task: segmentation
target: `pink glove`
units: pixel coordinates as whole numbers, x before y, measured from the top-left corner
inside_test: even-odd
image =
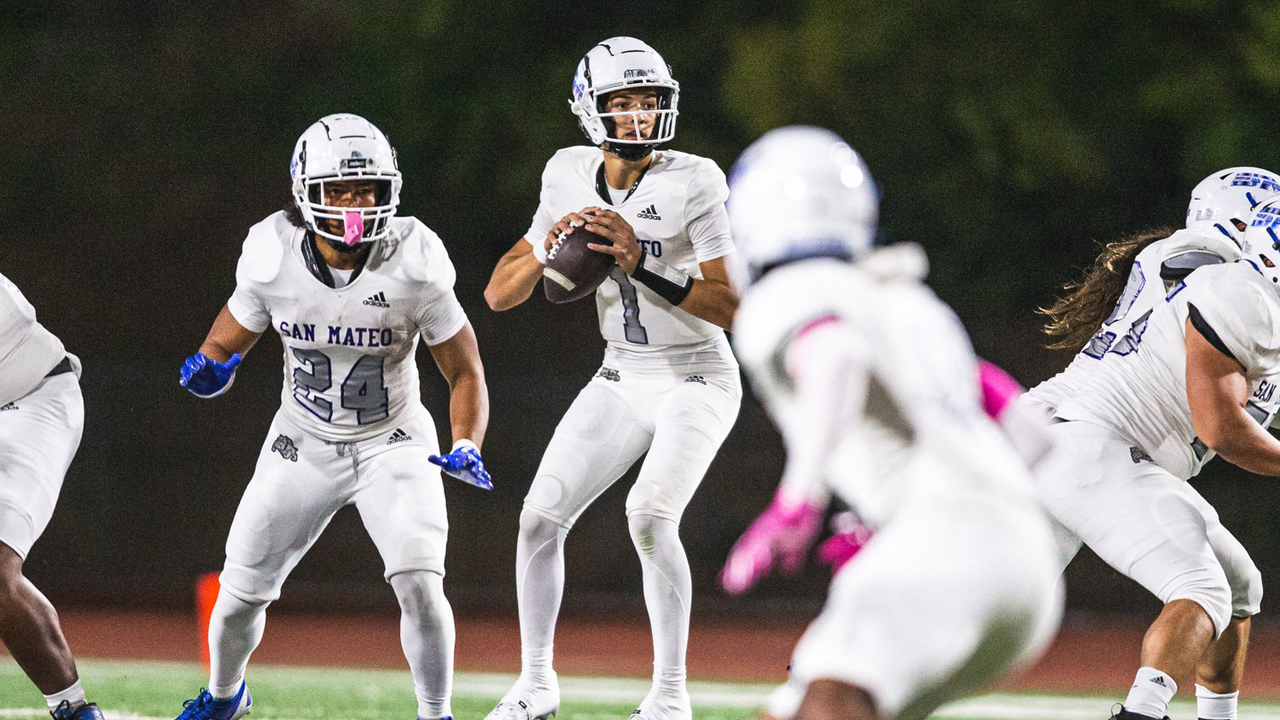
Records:
[[[837,572],[861,550],[872,537],[872,530],[864,526],[859,526],[854,529],[836,534],[830,537],[819,546],[817,553],[819,560],[823,563],[830,566],[833,574]]]
[[[806,553],[822,527],[824,508],[814,503],[784,499],[780,490],[770,506],[756,519],[733,547],[720,577],[722,586],[726,592],[736,595],[744,593],[774,569],[775,561],[783,573],[795,573],[803,564]]]
[[[1024,390],[1021,385],[1001,368],[985,360],[979,360],[979,372],[983,398],[984,408],[989,417],[998,420],[1003,413],[1007,405],[1021,395]]]

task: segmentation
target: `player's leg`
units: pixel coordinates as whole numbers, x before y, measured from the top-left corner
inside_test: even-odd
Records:
[[[1056,631],[1062,608],[1055,547],[1046,523],[1030,508],[1013,508],[1002,498],[979,503],[958,496],[928,500],[930,507],[903,508],[834,578],[826,606],[798,643],[792,662],[793,682],[806,688],[800,710],[831,711],[836,701],[852,703],[844,712],[902,720],[920,720],[947,701],[975,692],[1003,674],[1036,658]],[[824,680],[836,684],[819,687],[812,700],[808,697],[814,684]]]
[[[1226,575],[1208,540],[1206,521],[1189,487],[1129,447],[1122,438],[1101,427],[1078,421],[1052,425],[1051,431],[1071,461],[1071,472],[1060,476],[1058,484],[1040,483],[1041,498],[1053,516],[1078,536],[1112,567],[1134,580],[1163,601],[1166,605],[1143,639],[1140,668],[1124,704],[1127,714],[1161,718],[1178,687],[1173,678],[1190,675],[1211,641],[1226,628],[1232,607],[1232,592]]]
[[[695,382],[678,381],[657,399],[654,414],[655,430],[651,447],[627,500],[628,526],[642,566],[644,594],[650,620],[654,651],[654,684],[639,706],[638,715],[646,720],[674,720],[691,717],[685,666],[692,596],[692,585],[687,557],[679,535],[679,522],[684,510],[735,421],[741,401],[741,389],[736,372],[700,375]]]
[[[248,660],[261,640],[265,627],[265,612],[270,603],[277,599],[284,581],[319,536],[337,510],[347,503],[354,488],[352,459],[342,445],[330,445],[293,427],[278,414],[263,444],[253,476],[239,504],[226,542],[226,560],[220,578],[220,591],[212,612],[209,630],[211,669],[208,691],[183,713],[183,718],[235,718],[247,712],[252,701],[244,681]]]
[[[539,717],[559,706],[559,691],[552,665],[554,629],[561,602],[564,579],[563,541],[580,513],[627,470],[647,450],[652,432],[635,410],[633,397],[643,394],[644,382],[630,377],[615,380],[599,375],[582,390],[558,425],[543,457],[521,512],[516,558],[516,580],[521,634],[522,676],[488,717],[499,718]]]
[[[453,612],[443,590],[444,562],[448,526],[443,485],[439,468],[424,461],[427,456],[438,453],[435,430],[428,415],[401,426],[394,442],[390,434],[360,443],[359,485],[353,499],[362,521],[384,560],[385,576],[395,592],[401,611],[400,631],[402,646],[414,680],[418,717],[431,720],[452,716],[450,701],[452,687],[455,632]]]
[[[0,639],[18,664],[45,697],[51,711],[66,701],[66,713],[88,705],[71,652],[61,630],[55,609],[23,573],[23,561],[50,521],[66,471],[80,443],[84,420],[83,403],[78,382],[73,374],[66,373],[45,379],[35,390],[0,412]]]
[[[819,679],[810,683],[793,720],[881,720],[882,716],[877,711],[873,700],[867,691],[855,686],[835,680]]]
[[[1232,590],[1232,616],[1226,628],[1201,657],[1196,669],[1196,689],[1198,717],[1204,720],[1235,720],[1248,643],[1251,616],[1259,612],[1263,591],[1261,574],[1244,547],[1222,524],[1215,509],[1189,487],[1205,518],[1209,541],[1226,574]]]

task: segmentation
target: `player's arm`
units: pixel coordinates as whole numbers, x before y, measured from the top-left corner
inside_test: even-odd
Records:
[[[459,331],[447,340],[429,347],[438,368],[450,387],[450,420],[453,445],[448,454],[428,456],[429,461],[440,466],[445,474],[484,489],[492,489],[493,485],[480,454],[480,449],[487,427],[489,408],[487,388],[475,333],[470,323],[466,322]]]
[[[1202,442],[1229,462],[1251,472],[1269,476],[1280,476],[1280,443],[1248,414],[1246,409],[1250,393],[1244,367],[1236,360],[1210,327],[1189,317],[1186,323],[1186,386],[1193,428],[1197,436]]]
[[[585,223],[583,216],[578,213],[570,213],[555,223],[540,244],[536,246],[527,239],[522,238],[500,258],[484,291],[485,300],[493,311],[502,311],[516,306],[527,300],[543,275],[547,253],[560,236]]]
[[[237,321],[228,306],[224,305],[214,322],[206,338],[195,355],[186,359],[180,371],[180,384],[198,397],[207,398],[215,397],[227,391],[233,382],[236,369],[244,355],[250,350],[262,334],[250,330]]]
[[[460,330],[447,340],[429,347],[431,355],[450,388],[450,425],[454,441],[469,440],[478,448],[483,442],[489,415],[489,401],[483,366],[480,356],[476,335],[471,325],[468,321]]]
[[[631,225],[615,211],[592,208],[593,212],[586,216],[586,228],[612,241],[612,246],[589,243],[588,247],[595,251],[613,255],[624,271],[633,279],[645,285],[670,303],[693,315],[728,330],[738,303],[738,295],[730,285],[724,257],[699,263],[703,278],[696,279],[675,267],[650,256],[642,250]]]

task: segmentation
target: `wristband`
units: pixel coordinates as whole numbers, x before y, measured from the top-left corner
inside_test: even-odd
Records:
[[[547,262],[547,252],[545,238],[543,240],[536,242],[525,240],[531,244],[532,255],[540,264],[545,266]]]
[[[472,440],[465,438],[455,441],[451,449],[451,452],[456,451],[460,449],[467,448],[474,450],[478,453],[479,449],[477,445]]]
[[[689,293],[694,283],[694,278],[679,269],[661,262],[642,250],[641,256],[631,277],[643,284],[674,306],[678,306]]]

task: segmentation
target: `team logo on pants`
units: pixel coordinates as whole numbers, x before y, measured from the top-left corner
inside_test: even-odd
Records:
[[[0,406],[0,412],[16,410],[20,408],[13,402]]]
[[[605,367],[601,367],[597,372],[595,377],[600,377],[612,382],[620,382],[620,372],[614,369]]]
[[[283,458],[294,462],[298,462],[298,456],[295,444],[292,439],[282,434],[275,440],[271,449],[272,452],[278,452]]]
[[[1143,461],[1153,462],[1153,461],[1150,455],[1140,448],[1130,446],[1130,453],[1133,464],[1137,464]]]

